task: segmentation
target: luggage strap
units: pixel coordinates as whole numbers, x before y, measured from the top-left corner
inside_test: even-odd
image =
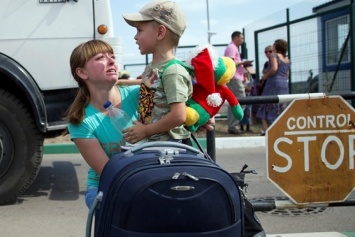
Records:
[[[193,140],[198,147],[199,149],[204,155],[206,159],[214,162],[213,160],[209,155],[203,148],[199,142],[196,137],[192,132],[191,135],[191,136]]]

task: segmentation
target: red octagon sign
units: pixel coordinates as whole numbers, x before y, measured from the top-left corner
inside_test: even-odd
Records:
[[[355,187],[355,174],[354,170],[355,156],[355,111],[341,96],[332,96],[323,98],[300,100],[294,100],[272,125],[266,132],[267,164],[267,175],[269,179],[291,199],[297,204],[340,202],[344,201]]]

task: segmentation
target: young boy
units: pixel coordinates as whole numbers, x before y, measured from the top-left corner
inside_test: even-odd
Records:
[[[148,141],[175,141],[190,144],[190,132],[185,129],[183,125],[186,119],[185,102],[192,96],[192,84],[190,75],[184,67],[175,63],[166,68],[162,74],[163,69],[170,61],[175,59],[175,51],[178,45],[180,39],[187,25],[187,19],[179,6],[174,1],[159,0],[149,2],[137,13],[122,15],[126,22],[137,29],[135,37],[136,42],[142,55],[152,54],[152,60],[146,67],[142,76],[142,81],[140,89],[138,114],[139,112],[139,119],[134,126],[125,130],[126,134],[124,137],[126,141],[133,144],[144,139]]]

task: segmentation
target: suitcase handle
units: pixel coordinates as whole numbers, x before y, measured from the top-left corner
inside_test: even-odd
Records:
[[[92,223],[95,211],[98,206],[101,202],[103,197],[103,193],[101,190],[97,195],[92,205],[89,210],[87,218],[86,229],[86,233],[85,237],[91,237],[91,235]]]
[[[135,154],[145,149],[149,149],[156,148],[156,149],[170,147],[168,148],[176,149],[174,150],[180,149],[187,152],[187,153],[191,153],[200,157],[204,157],[204,154],[195,148],[191,146],[176,142],[164,141],[157,141],[155,142],[148,142],[141,144],[143,145],[134,146],[130,149],[125,152],[124,151],[124,156],[127,157],[133,156]]]

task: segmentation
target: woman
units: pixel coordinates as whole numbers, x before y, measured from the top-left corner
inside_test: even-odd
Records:
[[[267,61],[265,62],[263,67],[262,74],[264,74],[268,71],[269,67],[269,65],[270,57],[273,52],[273,46],[271,45],[267,45],[269,46],[266,46],[264,51],[266,58],[267,56]]]
[[[266,81],[265,86],[261,95],[276,95],[289,94],[288,80],[290,67],[290,62],[287,56],[288,46],[287,41],[279,39],[274,42],[273,46],[273,50],[271,54],[269,54],[269,64],[267,69],[263,75],[261,79]],[[280,104],[266,104],[260,105],[258,110],[256,116],[261,119],[262,123],[262,128],[263,132],[260,134],[265,136],[265,132],[269,125],[273,123],[286,107],[288,103],[284,103]]]
[[[269,64],[269,58],[272,52],[273,52],[273,48],[272,45],[269,45],[265,47],[264,52],[267,59],[263,66],[262,74],[264,74],[267,72]],[[252,118],[252,122],[253,124],[257,124],[257,119],[256,115],[259,107],[259,104],[255,104],[253,105],[252,106],[251,112]],[[254,87],[251,94],[254,96],[258,96],[261,95],[262,89],[260,89],[261,87],[260,81],[256,83],[254,83]],[[265,131],[263,130],[262,129],[260,134],[263,135],[265,134]]]
[[[104,41],[98,40],[91,40],[76,47],[71,54],[70,61],[71,72],[79,87],[78,93],[67,114],[68,128],[71,140],[73,141],[83,157],[90,167],[87,178],[87,190],[85,196],[85,200],[88,207],[91,207],[98,190],[100,175],[105,165],[110,157],[120,152],[120,147],[122,139],[121,133],[117,131],[111,122],[103,105],[108,100],[116,107],[125,111],[133,120],[137,119],[138,98],[139,90],[139,86],[119,87],[115,85],[118,79],[118,69],[116,64],[112,47]]]

